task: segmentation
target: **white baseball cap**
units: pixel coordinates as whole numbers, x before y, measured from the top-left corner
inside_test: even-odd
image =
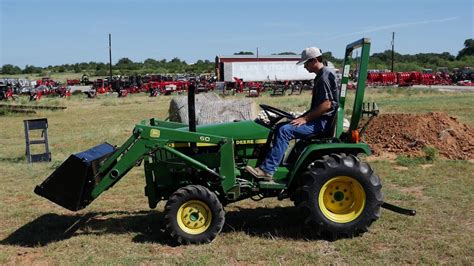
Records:
[[[303,50],[301,54],[301,60],[297,62],[297,65],[300,65],[306,63],[306,61],[310,60],[311,59],[316,58],[322,55],[322,50],[316,47],[308,47]]]

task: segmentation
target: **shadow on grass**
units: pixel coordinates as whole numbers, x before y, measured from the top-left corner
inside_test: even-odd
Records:
[[[45,246],[50,243],[64,240],[74,236],[83,235],[126,234],[133,232],[138,234],[133,238],[134,242],[142,243],[151,242],[174,246],[175,244],[164,230],[164,214],[156,211],[122,212],[109,212],[87,213],[83,215],[69,215],[47,214],[41,216],[19,228],[6,238],[0,241],[1,245],[15,245],[27,247]],[[226,221],[221,235],[231,232],[244,232],[248,235],[271,239],[276,237],[298,239],[315,239],[315,237],[308,236],[303,227],[296,208],[292,207],[277,207],[268,209],[264,208],[247,209],[243,208],[236,211],[230,211],[226,213]],[[73,226],[77,221],[81,222]],[[72,226],[72,230],[66,231]]]
[[[13,163],[21,163],[26,162],[26,156],[22,155],[24,156],[20,156],[11,158],[0,157],[0,162]]]

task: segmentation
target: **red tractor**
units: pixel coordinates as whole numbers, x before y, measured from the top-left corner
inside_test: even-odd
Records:
[[[38,80],[37,79],[36,86],[34,87],[38,87],[42,85],[49,87],[50,88],[55,87],[59,84],[57,82],[48,77],[43,77],[42,79]]]
[[[0,101],[3,100],[7,101],[10,100],[14,100],[13,93],[13,89],[9,86],[1,84],[0,85]]]
[[[81,84],[81,80],[77,79],[67,79],[66,84],[69,86],[79,85]]]
[[[93,88],[98,94],[102,94],[107,93],[110,91],[110,87],[108,83],[103,79],[97,79],[97,80],[93,82]]]
[[[233,77],[233,78],[235,81],[235,87],[234,87],[237,93],[242,93],[244,88],[244,86],[243,79],[241,79],[237,77]]]
[[[56,93],[59,97],[63,98],[67,98],[71,96],[72,95],[70,89],[69,89],[65,86],[61,86],[56,89]]]
[[[259,82],[251,82],[253,81],[245,83],[247,88],[248,88],[248,97],[259,97],[262,89],[262,84]]]
[[[43,90],[36,88],[31,90],[30,89],[29,96],[29,100],[32,101],[39,101],[43,95]]]

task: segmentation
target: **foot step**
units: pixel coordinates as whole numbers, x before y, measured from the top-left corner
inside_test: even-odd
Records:
[[[259,183],[258,181],[259,188],[264,189],[282,189],[286,188],[286,184],[284,183],[278,183],[274,181],[260,181]]]

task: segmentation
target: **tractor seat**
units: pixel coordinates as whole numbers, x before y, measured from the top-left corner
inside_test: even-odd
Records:
[[[298,139],[295,144],[294,148],[292,149],[290,153],[284,160],[284,165],[293,165],[294,162],[296,162],[299,156],[309,144],[314,144],[331,143],[340,142],[335,139],[336,120],[337,122],[336,116],[332,119],[334,120],[330,121],[329,127],[327,127],[325,131],[307,136],[306,138]]]
[[[315,141],[323,139],[332,139],[334,136],[336,127],[337,115],[334,115],[333,119],[330,121],[328,121],[329,124],[327,128],[322,132],[316,133],[317,134],[312,134],[302,139],[302,140],[311,141]]]

